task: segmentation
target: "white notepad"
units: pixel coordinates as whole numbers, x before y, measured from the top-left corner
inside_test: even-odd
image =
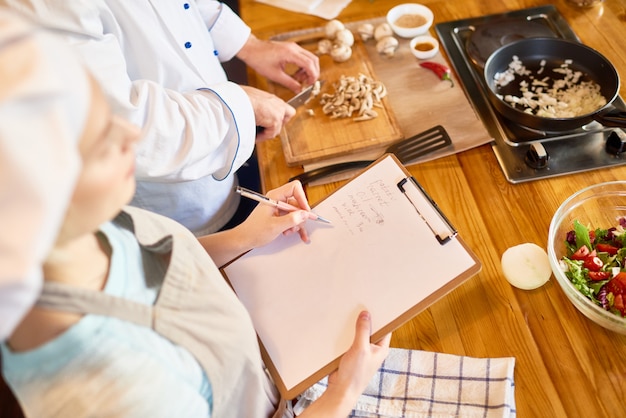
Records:
[[[345,7],[350,4],[351,0],[312,0],[308,1],[304,0],[255,0],[261,3],[291,11],[301,13],[317,16],[328,20],[336,18]]]
[[[280,0],[280,4],[281,6],[289,8],[290,10],[295,8],[299,10],[304,10],[308,11],[312,10],[316,8],[321,4],[323,0]],[[270,4],[270,2],[267,3]]]
[[[288,399],[293,398],[337,367],[339,359],[352,343],[357,315],[363,310],[371,311],[373,325],[372,340],[376,340],[400,326],[480,270],[480,262],[464,244],[450,223],[425,192],[393,155],[388,154],[316,206],[314,212],[332,221],[332,225],[315,222],[307,222],[311,243],[303,243],[297,234],[279,238],[267,246],[250,251],[224,268],[223,272],[250,314],[261,343],[264,359],[281,393]]]

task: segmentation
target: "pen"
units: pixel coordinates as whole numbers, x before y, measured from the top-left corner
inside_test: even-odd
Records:
[[[267,204],[275,207],[281,210],[289,212],[296,211],[302,209],[288,203],[281,201],[274,200],[264,195],[248,189],[238,186],[236,190],[242,196],[256,201],[263,204]],[[330,224],[330,221],[310,211],[309,212],[309,219],[310,219]]]

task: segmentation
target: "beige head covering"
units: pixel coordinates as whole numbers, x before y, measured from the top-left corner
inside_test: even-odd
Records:
[[[18,18],[4,9],[0,9],[0,340],[7,338],[19,321],[32,305],[38,294],[42,283],[41,264],[54,242],[74,187],[80,167],[77,143],[82,133],[90,103],[90,87],[86,72],[67,46],[46,31]]]

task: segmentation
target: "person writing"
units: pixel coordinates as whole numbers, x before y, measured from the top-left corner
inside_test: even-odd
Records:
[[[222,64],[236,56],[258,73],[297,92],[304,86],[312,84],[319,77],[319,61],[315,55],[294,43],[265,41],[255,37],[248,26],[227,6],[215,0],[192,0],[184,1],[142,0],[133,1],[105,0],[70,2],[63,0],[0,0],[0,4],[9,7],[58,31],[77,49],[111,101],[115,111],[143,130],[142,141],[137,145],[136,169],[137,187],[131,204],[166,216],[178,221],[199,236],[232,226],[248,213],[249,207],[241,207],[242,213],[235,215],[241,200],[234,190],[238,183],[258,191],[258,170],[255,166],[244,174],[242,169],[253,153],[255,141],[275,137],[295,113],[294,109],[276,96],[261,90],[228,81]]]
[[[97,83],[64,47],[39,29],[23,23],[15,24],[15,17],[0,10],[0,63],[3,69],[0,114],[3,142],[21,140],[12,133],[28,134],[29,124],[54,126],[59,115],[73,115],[78,129],[50,130],[49,135],[66,136],[62,140],[40,136],[37,141],[73,144],[76,151],[65,150],[80,161],[80,169],[64,173],[64,189],[74,192],[57,196],[65,216],[48,218],[48,231],[58,231],[40,267],[45,281],[36,306],[23,316],[2,346],[3,373],[28,416],[44,417],[48,416],[253,417],[288,416],[262,364],[257,339],[248,314],[216,268],[253,247],[267,243],[281,234],[298,233],[303,241],[309,241],[305,226],[310,209],[300,182],[293,182],[267,193],[272,199],[295,202],[302,210],[284,213],[260,204],[243,223],[234,228],[198,238],[174,220],[126,205],[134,193],[135,148],[141,135],[136,127],[113,113]],[[354,343],[342,359],[338,370],[329,377],[327,390],[299,416],[345,417],[388,353],[390,336],[377,343],[370,343],[370,316],[364,311],[356,320]],[[37,163],[37,148],[25,153],[5,157],[24,166]],[[30,112],[17,112],[25,102]],[[22,203],[8,200],[1,196],[8,206]]]

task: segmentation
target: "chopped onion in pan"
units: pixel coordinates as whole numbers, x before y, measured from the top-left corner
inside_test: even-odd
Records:
[[[519,82],[521,96],[509,95],[497,95],[500,99],[525,112],[539,117],[552,118],[573,118],[593,113],[607,104],[606,98],[602,95],[600,86],[594,81],[582,80],[583,76],[582,72],[570,69],[573,60],[567,60],[559,67],[553,69],[554,76],[537,77],[544,73],[546,62],[542,60],[539,68],[535,74],[528,70],[517,56],[514,56],[506,71],[493,75],[496,87],[503,87],[515,80],[518,75],[528,77]]]

